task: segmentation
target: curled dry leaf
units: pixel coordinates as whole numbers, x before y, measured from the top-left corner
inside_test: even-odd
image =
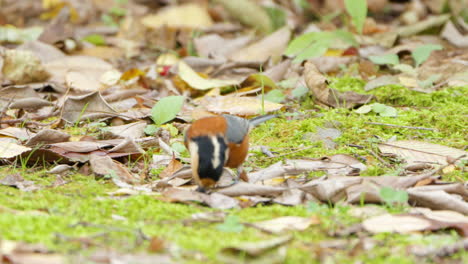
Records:
[[[144,130],[147,125],[147,123],[143,121],[139,121],[141,122],[137,122],[126,124],[127,125],[114,126],[106,127],[101,131],[106,135],[107,135],[112,138],[112,137],[123,138],[130,138],[135,139],[140,138],[145,136]]]
[[[260,185],[242,182],[238,182],[238,183],[228,187],[218,190],[219,193],[229,196],[234,197],[238,196],[247,195],[275,196],[281,193],[286,190],[286,188]]]
[[[41,63],[38,57],[29,51],[19,50],[7,50],[0,53],[0,55],[3,59],[3,66],[1,70],[4,79],[8,80],[16,84],[24,84],[34,82],[39,82],[47,80],[50,76],[46,69]]]
[[[70,135],[64,132],[52,129],[43,129],[45,130],[41,130],[36,134],[30,138],[29,138],[25,144],[27,147],[41,146],[49,144],[64,142],[68,141],[70,137]]]
[[[205,79],[200,76],[184,62],[182,60],[178,65],[178,73],[181,79],[183,80],[193,88],[199,90],[206,90],[214,88],[234,85],[238,85],[239,81],[235,80],[231,80],[209,79]]]
[[[305,80],[308,87],[312,92],[318,101],[323,104],[333,107],[339,107],[352,108],[359,105],[365,104],[371,101],[375,97],[372,95],[365,95],[356,93],[351,91],[341,92],[334,89],[330,89],[328,86],[327,79],[324,75],[320,73],[315,65],[311,62],[307,61],[305,65],[304,74]]]
[[[189,3],[189,4],[169,6],[169,7],[162,9],[155,15],[147,15],[141,19],[141,23],[148,28],[157,29],[161,27],[166,26],[174,28],[202,28],[211,26],[213,24],[212,20],[210,16],[205,8],[197,4]]]
[[[230,15],[237,19],[242,23],[258,29],[259,30],[264,33],[268,33],[272,31],[273,26],[270,18],[266,10],[254,2],[253,1],[243,0],[234,1],[226,0],[214,0],[222,5]]]
[[[454,25],[451,21],[448,21],[445,26],[441,33],[441,36],[446,39],[451,43],[456,46],[461,48],[465,47],[464,48],[468,47],[468,35],[462,35]]]
[[[16,157],[23,153],[31,150],[31,148],[20,145],[13,142],[0,141],[0,158],[5,159]]]
[[[278,62],[281,56],[285,51],[291,36],[291,32],[289,28],[283,27],[270,35],[254,43],[231,54],[230,59],[234,61],[250,62],[255,61],[260,62],[264,62],[270,58],[271,58],[274,63]]]
[[[68,97],[65,102],[63,108],[62,119],[68,122],[73,123],[82,120],[99,118],[100,117],[115,116],[116,113],[114,109],[112,109],[108,103],[104,100],[99,92],[93,92],[88,94],[80,96]]]
[[[463,237],[468,237],[468,218],[458,213],[449,211],[431,211],[427,209],[421,212],[398,215],[385,214],[364,220],[362,224],[365,230],[374,233],[388,232],[405,233],[437,230],[449,228],[453,228],[460,232]]]
[[[276,111],[282,108],[284,105],[280,104],[267,101],[264,102],[264,110],[262,107],[262,100],[255,98],[244,97],[224,96],[219,96],[215,97],[207,97],[203,98],[202,103],[208,111],[221,114],[222,113],[228,113],[234,115],[245,116],[249,116],[256,115],[262,112],[262,109],[266,113]]]
[[[116,177],[122,181],[131,184],[136,182],[136,179],[123,165],[107,156],[100,156],[92,154],[89,161],[91,166],[91,168],[95,175],[100,176],[105,176]]]
[[[292,240],[292,236],[282,236],[267,240],[255,242],[248,242],[229,247],[223,248],[217,258],[224,263],[239,263],[241,257],[243,262],[252,263],[283,263],[286,256],[286,250],[285,245]]]
[[[441,145],[424,142],[420,141],[410,140],[403,140],[399,141],[378,144],[379,148],[382,153],[389,153],[394,154],[403,159],[409,164],[418,163],[428,163],[447,164],[447,158],[450,157],[457,158],[463,155],[468,155],[468,152],[461,150]]]
[[[83,92],[92,92],[100,90],[102,86],[100,79],[102,75],[109,71],[116,71],[111,64],[99,58],[88,56],[70,56],[51,61],[44,65],[45,69],[52,74],[51,81],[53,81]]]
[[[252,225],[262,230],[266,230],[267,231],[275,234],[279,234],[288,231],[302,231],[308,228],[309,226],[320,223],[320,220],[318,218],[310,217],[286,216],[285,217],[281,217],[269,220],[258,222],[253,223]]]

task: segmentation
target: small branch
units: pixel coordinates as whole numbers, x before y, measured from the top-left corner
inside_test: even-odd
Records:
[[[410,129],[421,130],[436,131],[436,129],[430,128],[421,127],[405,126],[400,125],[390,124],[375,122],[365,122],[365,124],[379,125],[392,127],[405,128]]]
[[[0,124],[14,124],[21,123],[27,125],[46,126],[54,124],[57,120],[47,123],[42,123],[35,121],[31,121],[30,119],[26,118],[21,118],[17,119],[5,120],[0,120]],[[57,115],[61,112],[58,110],[49,114],[41,116],[36,117],[35,120],[43,120]]]
[[[391,168],[392,166],[392,165],[383,159],[376,153],[372,150],[368,150],[368,152],[376,158],[383,164],[387,167]]]

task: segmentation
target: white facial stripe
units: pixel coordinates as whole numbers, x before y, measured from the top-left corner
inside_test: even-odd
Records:
[[[190,142],[189,144],[189,148],[191,159],[191,167],[193,176],[195,181],[197,185],[201,185],[200,178],[198,174],[199,158],[198,149],[198,145],[194,142]]]
[[[212,160],[212,164],[213,168],[215,168],[219,167],[220,163],[221,163],[220,158],[220,145],[218,141],[216,136],[210,136],[210,139],[212,143],[214,148]]]

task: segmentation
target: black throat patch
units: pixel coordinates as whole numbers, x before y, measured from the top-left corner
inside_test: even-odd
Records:
[[[198,148],[198,155],[199,159],[198,168],[198,174],[201,179],[208,178],[218,181],[222,174],[224,165],[226,161],[226,155],[227,145],[224,138],[220,136],[201,136],[190,139],[197,144]]]

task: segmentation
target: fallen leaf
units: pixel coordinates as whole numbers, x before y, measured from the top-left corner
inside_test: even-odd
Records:
[[[392,75],[383,75],[381,76],[376,78],[370,81],[365,85],[364,89],[367,91],[374,90],[372,89],[378,88],[384,86],[391,85],[395,85],[400,84],[398,78]]]
[[[137,122],[126,124],[127,125],[114,126],[106,127],[101,129],[102,132],[109,137],[126,138],[134,138],[132,139],[140,138],[145,136],[144,130],[147,125],[147,123],[143,121],[139,121],[141,122]]]
[[[205,79],[200,76],[184,62],[180,61],[178,65],[178,73],[181,79],[183,80],[193,88],[200,90],[206,90],[218,87],[222,87],[234,85],[238,85],[239,81],[235,80],[231,80],[209,79]]]
[[[88,56],[70,56],[54,60],[44,64],[45,69],[52,74],[51,80],[67,86],[82,92],[92,92],[100,90],[104,87],[100,81],[102,75],[109,71],[115,70],[111,64],[99,58]]]
[[[286,216],[285,216],[283,217],[276,218],[269,220],[252,223],[253,226],[258,228],[275,234],[279,234],[288,231],[303,231],[312,225],[320,223],[319,219],[311,217]]]
[[[229,14],[240,21],[242,23],[258,29],[263,33],[270,33],[273,28],[272,22],[265,9],[260,6],[254,2],[246,0],[231,1],[227,0],[216,0],[215,2],[222,4]]]
[[[426,19],[416,23],[410,25],[399,27],[397,31],[400,37],[408,37],[422,32],[428,29],[440,26],[444,24],[448,19],[449,21],[450,15],[448,14],[443,14],[445,15],[434,16],[430,16],[426,18]]]
[[[255,61],[264,62],[270,58],[274,63],[278,62],[284,52],[285,51],[291,36],[291,32],[289,28],[283,27],[270,35],[258,41],[231,54],[229,58],[234,61],[239,61],[248,62]]]
[[[286,250],[285,245],[292,240],[292,236],[283,236],[267,240],[255,242],[246,242],[233,246],[222,248],[217,258],[224,263],[238,263],[242,260],[244,262],[248,261],[248,263],[283,263],[285,259],[286,255]]]
[[[136,182],[136,178],[120,163],[111,159],[110,157],[106,156],[100,156],[92,154],[89,160],[92,170],[96,176],[112,177],[116,177],[120,180],[127,183],[132,184]]]
[[[264,113],[269,113],[280,109],[284,106],[281,104],[265,101],[263,105],[264,109],[262,109],[262,100],[255,98],[244,97],[224,96],[218,96],[216,97],[204,97],[201,103],[207,110],[219,114],[226,113],[234,115],[245,116],[249,116],[256,115],[260,113],[264,110]]]
[[[21,50],[7,50],[2,52],[0,50],[0,55],[3,59],[3,66],[1,70],[4,79],[10,80],[12,82],[16,84],[24,84],[34,82],[39,82],[47,80],[50,76],[46,67],[44,67],[39,59],[36,55],[29,51]]]
[[[319,102],[329,106],[335,107],[339,107],[352,108],[358,105],[366,104],[375,97],[372,95],[365,95],[356,93],[351,91],[342,92],[336,91],[338,90],[328,88],[328,82],[325,76],[320,73],[315,65],[311,62],[307,61],[305,65],[304,74],[305,80],[308,87],[312,92],[316,98]]]
[[[68,97],[65,102],[63,106],[63,110],[62,117],[65,121],[72,123],[82,120],[93,119],[101,117],[112,116],[116,114],[115,110],[111,108],[109,104],[104,100],[99,92],[94,92],[80,96]]]
[[[38,190],[42,188],[38,186],[32,181],[26,180],[22,177],[20,173],[15,173],[13,174],[9,174],[4,177],[4,178],[0,179],[0,184],[4,185],[18,188],[19,190],[28,192]]]
[[[0,158],[5,159],[12,158],[17,156],[23,153],[31,150],[31,148],[16,144],[17,143],[0,141]]]
[[[420,141],[410,140],[403,140],[386,143],[382,143],[378,145],[381,152],[384,153],[390,153],[395,154],[400,157],[404,159],[408,164],[417,163],[437,163],[442,165],[447,163],[447,157],[457,158],[463,155],[467,155],[468,152],[448,147],[441,145],[424,142]]]
[[[202,28],[211,26],[213,24],[212,20],[210,16],[205,8],[197,4],[191,3],[186,4],[170,6],[166,8],[160,10],[157,14],[144,16],[141,20],[142,24],[149,28],[156,29],[165,26],[176,28],[186,27],[187,28]]]

